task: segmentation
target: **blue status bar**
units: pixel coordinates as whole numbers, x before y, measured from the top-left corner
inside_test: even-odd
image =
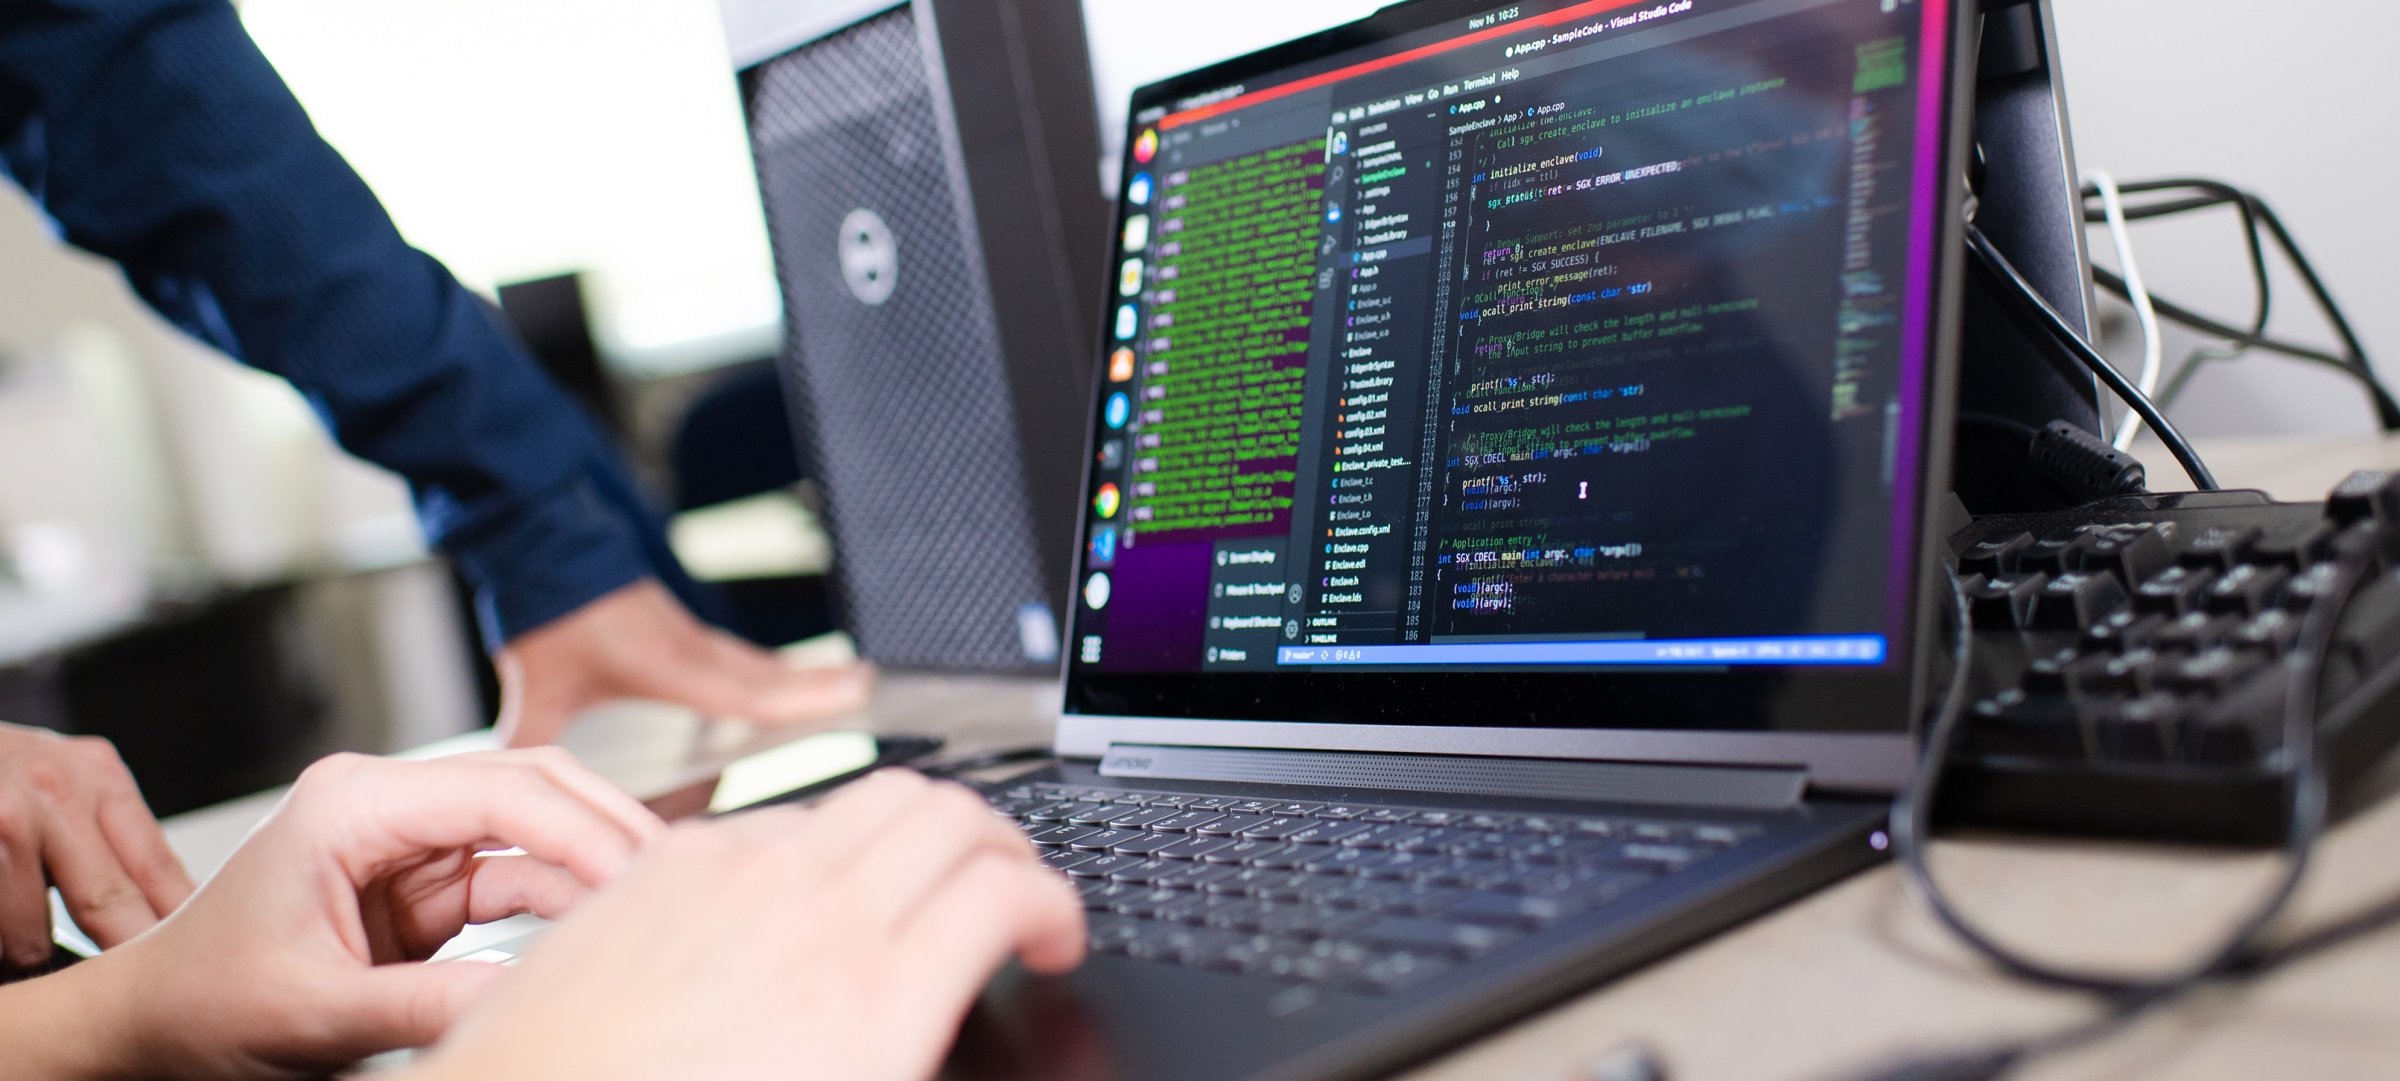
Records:
[[[1632,639],[1591,641],[1439,644],[1367,646],[1287,646],[1278,648],[1278,665],[1336,665],[1410,666],[1427,665],[1592,665],[1673,666],[1876,665],[1886,660],[1887,642],[1882,635],[1650,640]]]

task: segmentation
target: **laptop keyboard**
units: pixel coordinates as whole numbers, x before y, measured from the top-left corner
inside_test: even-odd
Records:
[[[1763,832],[1758,825],[1633,816],[1549,815],[1257,799],[1043,783],[1009,786],[988,794],[996,810],[1025,829],[1047,863],[1077,883],[1089,920],[1094,952],[1372,992],[1402,990],[1657,879],[1701,862]]]

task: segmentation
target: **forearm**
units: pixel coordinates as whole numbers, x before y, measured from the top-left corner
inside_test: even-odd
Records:
[[[109,974],[93,961],[51,975],[0,987],[0,1060],[7,1063],[6,1075],[14,1081],[102,1081],[141,1078],[138,1034],[125,1023],[127,1004],[109,986]]]
[[[344,448],[408,478],[430,537],[464,563],[488,599],[487,629],[510,638],[646,574],[660,574],[676,586],[657,520],[643,508],[610,444],[514,340],[492,311],[431,257],[408,246],[366,185],[316,131],[223,0],[28,0],[0,6],[0,166],[26,187],[71,243],[118,262],[140,297],[177,326],[238,360],[283,377],[308,396]],[[9,139],[11,130],[40,131],[39,139]]]

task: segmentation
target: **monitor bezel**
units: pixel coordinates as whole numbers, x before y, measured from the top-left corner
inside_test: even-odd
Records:
[[[1408,673],[1109,673],[1076,666],[1072,636],[1062,664],[1063,708],[1054,748],[1060,755],[1095,758],[1117,743],[1217,745],[1278,748],[1749,764],[1805,769],[1819,789],[1886,792],[1896,789],[1912,768],[1915,731],[1946,659],[1938,630],[1949,593],[1936,554],[1946,538],[1937,509],[1949,488],[1962,283],[1963,214],[1938,210],[1933,216],[1933,274],[1918,440],[1914,587],[1891,663],[1871,669],[1793,668],[1689,674],[1578,669]],[[1145,112],[1255,77],[1498,10],[1489,0],[1406,0],[1360,20],[1144,86],[1132,94],[1126,144],[1129,149]],[[1917,0],[1946,8],[1937,198],[1941,208],[1963,208],[1972,111],[1975,8],[1961,0]],[[1765,699],[1787,692],[1817,703],[1817,726],[1763,726],[1756,717]],[[1107,386],[1104,371],[1110,338],[1105,313],[1094,333],[1093,386],[1082,421],[1089,432]],[[1084,579],[1089,510],[1079,516],[1075,581]],[[1605,718],[1631,714],[1646,720],[1618,727]],[[1092,484],[1093,448],[1087,446],[1085,490]]]

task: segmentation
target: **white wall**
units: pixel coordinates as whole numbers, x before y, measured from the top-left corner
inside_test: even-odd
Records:
[[[246,0],[243,21],[325,136],[367,180],[411,242],[433,253],[473,288],[572,270],[586,271],[602,349],[629,368],[665,371],[774,352],[780,336],[780,310],[733,77],[714,3],[693,0]]]
[[[2228,0],[2055,0],[2080,165],[2107,169],[2121,180],[2176,175],[2219,178],[2256,191],[2278,211],[2326,280],[2385,377],[2400,382],[2400,273],[2394,256],[2400,233],[2386,196],[2400,161],[2392,110],[2400,104],[2400,70],[2390,53],[2400,34],[2400,7],[2377,0],[2307,0],[2269,4]],[[2353,383],[2305,365],[2262,357],[2202,375],[2175,415],[2193,435],[2369,431],[2373,419]],[[2137,226],[2137,255],[2156,292],[2244,323],[2252,303],[2236,217],[2223,211],[2191,224]],[[2325,347],[2334,343],[2292,279],[2279,278],[2272,332]],[[2194,339],[2178,334],[2168,352],[2170,362],[2189,350]],[[2130,338],[2110,343],[2115,357],[2136,356]],[[2105,234],[2094,231],[2095,250],[2106,252]]]

